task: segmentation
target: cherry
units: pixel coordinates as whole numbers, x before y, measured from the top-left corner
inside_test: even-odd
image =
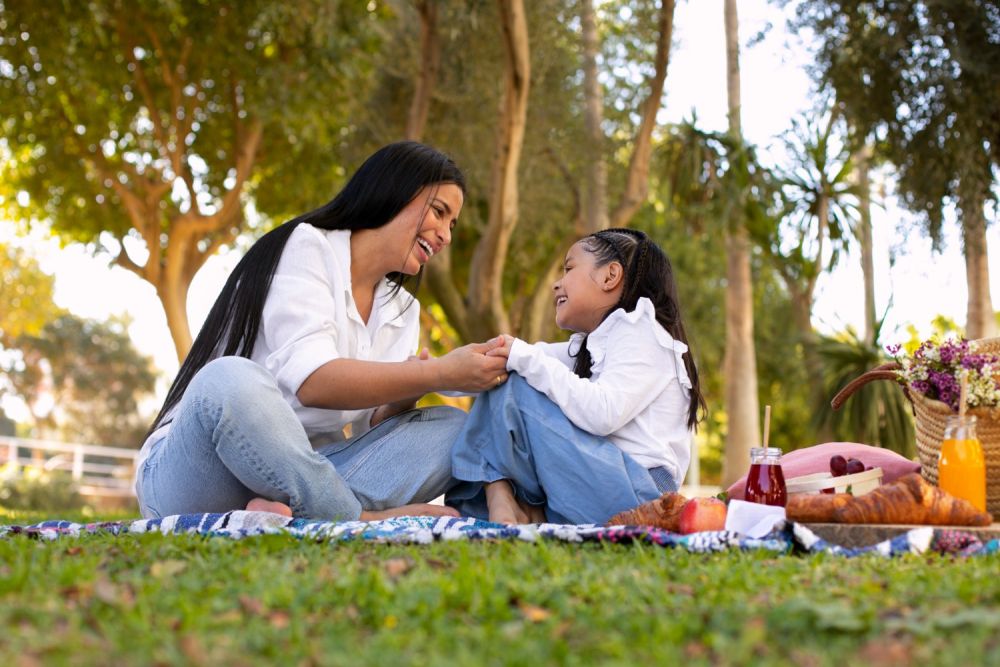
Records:
[[[859,460],[855,458],[851,458],[847,460],[847,474],[854,474],[864,472],[865,468],[865,464]]]
[[[830,462],[830,469],[833,476],[837,477],[845,475],[847,472],[847,460],[842,456],[838,454],[831,457]]]

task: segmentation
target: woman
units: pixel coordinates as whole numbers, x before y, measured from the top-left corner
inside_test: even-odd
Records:
[[[283,224],[257,241],[233,270],[177,376],[143,446],[137,466],[136,489],[142,513],[148,517],[239,509],[270,510],[306,518],[371,520],[401,514],[455,514],[451,509],[425,504],[451,485],[449,448],[464,421],[465,412],[446,406],[413,410],[416,399],[433,390],[477,392],[506,380],[505,359],[484,355],[499,342],[469,345],[438,358],[414,357],[418,343],[419,305],[402,287],[407,278],[420,275],[425,264],[448,245],[465,198],[464,176],[450,159],[434,149],[414,142],[399,142],[380,149],[367,159],[332,202]]]

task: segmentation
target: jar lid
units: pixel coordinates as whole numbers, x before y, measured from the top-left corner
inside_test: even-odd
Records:
[[[752,447],[750,451],[751,456],[782,456],[782,449],[775,447]]]
[[[975,424],[977,420],[976,416],[967,413],[963,416],[956,414],[951,414],[946,417],[946,423],[958,423]]]

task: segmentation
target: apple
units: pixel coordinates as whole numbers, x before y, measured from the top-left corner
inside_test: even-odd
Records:
[[[686,534],[705,531],[718,531],[724,529],[727,512],[727,505],[718,498],[710,497],[698,497],[688,501],[681,510],[679,518],[679,533]]]

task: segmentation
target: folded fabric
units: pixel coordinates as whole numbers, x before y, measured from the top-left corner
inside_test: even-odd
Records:
[[[830,442],[791,451],[783,455],[781,459],[782,472],[785,479],[822,472],[830,472],[829,463],[831,457],[838,454],[846,459],[857,458],[866,465],[882,468],[883,472],[882,484],[887,484],[907,474],[920,471],[920,463],[910,460],[890,450],[858,443],[844,442]],[[729,498],[743,500],[746,483],[746,474],[730,486],[726,491]]]
[[[333,543],[350,540],[364,540],[379,543],[425,544],[438,540],[499,540],[516,539],[532,542],[544,539],[565,542],[644,543],[702,553],[730,550],[764,550],[776,553],[832,553],[844,556],[854,556],[869,553],[886,556],[933,551],[966,555],[1000,552],[1000,540],[994,539],[984,544],[975,535],[951,532],[937,539],[932,528],[919,528],[872,546],[857,548],[845,548],[827,543],[800,524],[784,522],[763,538],[750,538],[731,531],[715,531],[682,535],[649,527],[545,524],[507,526],[468,518],[403,517],[371,522],[336,522],[296,519],[260,512],[234,511],[229,513],[179,515],[159,519],[81,524],[67,521],[48,521],[28,526],[0,526],[0,540],[20,537],[47,540],[68,536],[100,535],[125,536],[144,533],[191,534],[239,539],[266,534],[284,534],[297,538]]]

